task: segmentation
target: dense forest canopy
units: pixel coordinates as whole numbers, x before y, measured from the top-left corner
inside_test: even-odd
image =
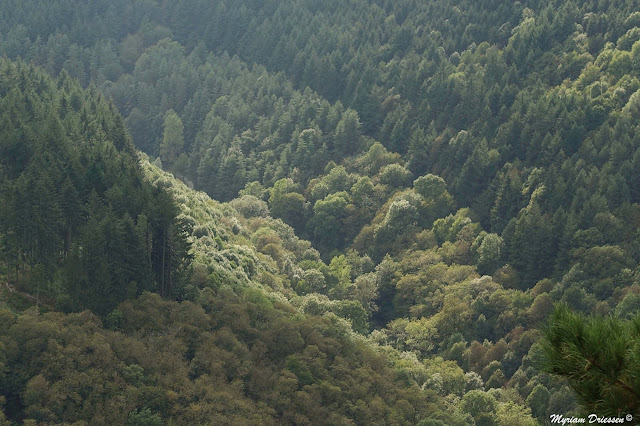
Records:
[[[178,218],[178,208],[169,195],[145,181],[136,153],[121,118],[94,88],[86,93],[64,72],[55,82],[27,65],[3,60],[0,64],[1,85],[0,118],[2,125],[0,165],[2,204],[0,228],[3,258],[7,269],[7,278],[45,301],[63,306],[70,310],[90,309],[99,314],[107,314],[128,296],[140,295],[144,291],[155,291],[163,295],[179,294],[180,272],[187,258],[186,235]]]
[[[550,414],[612,413],[623,408],[640,418],[636,361],[610,351],[612,366],[590,382],[571,375],[573,364],[560,362],[570,353],[578,363],[595,359],[560,338],[572,330],[621,330],[620,339],[634,342],[633,318],[640,301],[640,12],[632,1],[340,1],[148,0],[87,2],[27,0],[0,3],[0,53],[7,57],[0,66],[0,226],[1,276],[9,285],[2,297],[12,319],[1,334],[0,363],[22,373],[0,377],[8,420],[46,422],[103,421],[97,404],[67,418],[61,403],[28,386],[61,386],[49,372],[17,365],[18,323],[87,335],[72,326],[78,315],[89,315],[102,340],[132,339],[153,352],[158,344],[133,311],[192,312],[190,318],[158,317],[178,371],[166,382],[160,365],[142,365],[139,358],[113,350],[109,356],[123,368],[142,368],[149,376],[127,382],[126,404],[117,405],[123,423],[198,422],[211,411],[222,421],[318,423],[334,412],[331,422],[366,424],[372,419],[411,424],[523,424],[548,421]],[[229,317],[217,318],[210,309],[229,304],[247,323],[234,328]],[[258,380],[286,382],[297,394],[271,393],[255,384]],[[180,402],[167,396],[176,382],[195,387]],[[166,394],[161,401],[139,390],[142,383]],[[357,373],[365,376],[370,390],[354,390]],[[198,392],[211,392],[212,379],[222,394],[197,400]],[[541,328],[557,303],[567,305],[551,317],[556,324]],[[376,379],[361,369],[386,364]],[[192,191],[159,169],[170,172],[204,194]],[[205,358],[227,361],[198,370]],[[580,315],[613,316],[609,324]],[[141,167],[134,146],[150,156]],[[602,393],[618,395],[600,404]],[[287,348],[276,355],[270,345]]]

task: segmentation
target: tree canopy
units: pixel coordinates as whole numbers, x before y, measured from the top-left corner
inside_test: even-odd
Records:
[[[628,352],[634,345],[633,322],[640,304],[640,131],[640,15],[633,1],[399,1],[199,0],[123,1],[10,0],[0,6],[0,92],[0,285],[0,302],[23,327],[0,336],[0,363],[23,372],[9,378],[0,367],[0,401],[10,422],[103,422],[99,413],[113,407],[120,423],[199,423],[212,411],[220,423],[316,423],[501,424],[545,422],[553,412],[576,416],[586,409],[609,414],[638,404],[616,379],[635,390],[636,367]],[[16,330],[47,329],[51,349],[75,354],[80,372],[84,351],[55,334],[82,316],[110,346],[105,354],[94,380],[122,384],[117,392],[78,390],[46,369],[53,358],[30,363],[6,358],[21,343]],[[162,354],[154,367],[114,350],[110,342],[121,339],[147,353],[172,346],[174,374],[164,382]],[[149,305],[175,313],[203,309],[198,324],[184,318],[157,316],[170,329],[152,330],[126,316]],[[574,336],[594,341],[594,352],[583,352]],[[553,368],[539,368],[543,357],[559,360]],[[55,397],[63,389],[76,389],[64,400]],[[588,374],[577,374],[580,363],[590,366]],[[586,320],[592,314],[615,319]]]

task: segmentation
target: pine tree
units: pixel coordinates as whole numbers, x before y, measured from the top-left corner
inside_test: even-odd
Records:
[[[586,413],[595,413],[602,416],[619,416],[623,414],[630,414],[636,419],[640,414],[640,314],[629,320],[624,320],[614,317],[587,317],[571,312],[566,305],[559,305],[549,319],[544,332],[543,350],[544,356],[542,368],[550,373],[566,378],[577,396]]]

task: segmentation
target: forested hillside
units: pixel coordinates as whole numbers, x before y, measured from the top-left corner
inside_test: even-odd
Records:
[[[64,72],[55,82],[27,65],[3,60],[0,64],[0,118],[1,122],[0,169],[0,233],[3,237],[1,249],[7,280],[52,307],[67,310],[90,309],[103,316],[128,297],[135,297],[145,291],[155,291],[165,296],[180,295],[188,249],[184,225],[177,219],[178,207],[169,195],[145,181],[136,153],[120,116],[95,89],[85,92]]]
[[[25,0],[0,3],[0,54],[37,65],[56,78],[55,83],[25,65],[5,62],[0,76],[2,131],[0,165],[2,270],[13,290],[4,296],[15,315],[31,303],[46,311],[91,311],[105,322],[100,335],[138,339],[150,330],[125,314],[134,308],[176,312],[234,304],[253,331],[221,320],[214,325],[195,325],[198,335],[227,327],[250,357],[232,356],[245,369],[221,381],[248,397],[242,419],[291,423],[370,422],[359,415],[378,403],[385,423],[523,424],[548,421],[550,415],[625,409],[640,419],[638,375],[628,370],[632,360],[606,365],[561,340],[569,328],[543,326],[557,302],[584,315],[612,316],[625,325],[640,307],[640,15],[634,2],[552,1],[300,1],[100,1],[86,2]],[[352,371],[369,366],[376,356],[388,369],[376,380],[409,393],[398,400],[374,384],[360,397],[335,369],[346,358]],[[282,407],[283,393],[278,398],[250,389],[263,361],[270,381],[285,370],[296,376],[298,397],[311,403]],[[143,413],[159,421],[200,422],[180,411],[194,402],[133,403],[120,409],[125,419]],[[569,364],[552,360],[569,349],[586,367],[603,370],[593,383],[610,383],[614,390],[590,386],[583,392]],[[289,323],[285,353],[275,355],[253,348],[274,343],[259,330],[272,328],[272,321]],[[191,369],[199,346],[175,333],[167,339],[187,346],[175,360]],[[347,334],[333,353],[304,333],[328,337],[338,329]],[[150,156],[143,180],[128,133],[136,147]],[[12,422],[27,416],[23,402],[6,404]],[[561,313],[552,318],[578,325],[581,317]],[[595,402],[603,393],[618,395],[609,407]],[[158,167],[211,196],[190,191]],[[10,391],[25,401],[24,382]],[[230,349],[213,337],[207,348]],[[203,406],[230,422],[231,413]],[[321,358],[330,373],[313,371]],[[165,318],[157,321],[183,327],[181,320]],[[197,383],[198,374],[188,373],[183,380]],[[146,290],[173,301],[154,299]],[[68,421],[54,416],[40,422]]]
[[[188,188],[138,157],[117,113],[92,90],[84,91],[65,74],[55,80],[24,64],[4,61],[0,65],[2,80],[2,216],[3,285],[0,312],[0,400],[3,410],[2,422],[40,424],[80,423],[87,424],[268,424],[317,422],[321,418],[336,423],[358,422],[365,425],[381,419],[388,423],[413,424],[423,420],[464,421],[466,413],[444,409],[444,400],[436,392],[421,390],[397,352],[386,354],[352,329],[366,333],[368,317],[359,302],[312,300],[313,308],[297,309],[289,302],[291,268],[304,258],[319,261],[319,253],[297,238],[289,226],[266,215],[267,209],[234,204],[252,220]],[[279,256],[266,256],[255,248],[262,236]]]

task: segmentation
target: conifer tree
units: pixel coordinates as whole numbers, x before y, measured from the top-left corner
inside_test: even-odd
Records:
[[[608,416],[618,416],[622,414],[630,414],[636,419],[640,414],[640,313],[630,320],[624,320],[614,317],[587,317],[571,312],[566,305],[559,305],[549,319],[544,332],[543,352],[544,356],[542,367],[548,372],[566,378],[577,396],[585,412]]]

